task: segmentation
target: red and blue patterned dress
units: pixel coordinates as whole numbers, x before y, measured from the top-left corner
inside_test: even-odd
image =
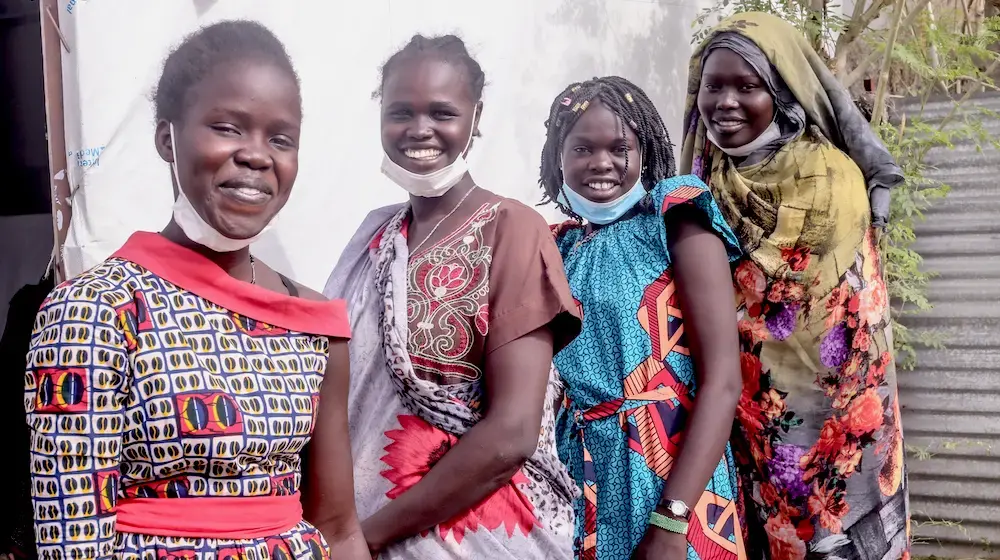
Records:
[[[32,434],[31,464],[36,540],[40,558],[48,560],[102,558],[141,559],[292,559],[329,557],[325,543],[317,530],[302,520],[297,494],[301,476],[299,452],[309,439],[326,366],[330,338],[350,336],[343,301],[318,302],[279,294],[235,279],[205,257],[153,233],[136,233],[115,255],[96,268],[57,287],[45,301],[36,319],[27,365],[25,402]],[[298,518],[240,519],[241,505],[270,503],[279,511],[297,508]],[[138,507],[167,513],[148,532],[122,512]],[[172,527],[202,526],[188,537],[169,536]],[[237,513],[230,518],[207,518],[220,507]],[[214,537],[212,525],[219,527],[225,538]]]
[[[553,360],[565,384],[567,397],[558,422],[559,456],[582,487],[583,497],[576,502],[576,556],[585,560],[627,560],[646,532],[650,515],[656,506],[681,444],[697,445],[698,441],[683,441],[695,394],[696,379],[675,290],[665,222],[672,207],[690,204],[704,215],[706,224],[722,239],[732,260],[741,254],[736,240],[703,182],[692,175],[662,180],[649,193],[657,211],[644,211],[585,235],[584,227],[572,222],[554,229],[571,288],[583,311],[583,332]],[[698,504],[691,504],[693,510],[688,537],[689,560],[746,559],[738,503],[737,472],[728,446]]]

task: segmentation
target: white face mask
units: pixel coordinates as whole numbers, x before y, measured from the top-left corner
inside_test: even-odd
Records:
[[[765,131],[764,131],[755,139],[745,145],[733,148],[722,148],[711,130],[706,125],[706,130],[708,138],[715,146],[725,153],[733,157],[746,157],[776,141],[781,137],[781,132],[777,123],[773,121]]]
[[[181,184],[177,165],[178,155],[175,140],[176,136],[173,124],[170,123],[171,144],[173,155],[171,166],[178,190],[178,194],[173,209],[173,219],[190,240],[216,252],[233,252],[247,247],[268,231],[273,223],[274,219],[259,233],[247,239],[233,239],[225,236],[219,232],[202,217],[188,199]]]
[[[478,111],[478,104],[472,117],[472,125],[467,143],[459,157],[452,163],[440,169],[424,175],[414,173],[393,162],[388,154],[384,153],[381,171],[387,177],[410,194],[418,197],[433,198],[443,196],[463,178],[468,171],[468,164],[465,156],[471,145],[475,130]]]

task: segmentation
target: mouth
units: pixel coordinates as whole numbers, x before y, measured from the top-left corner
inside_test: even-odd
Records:
[[[236,180],[225,182],[219,186],[220,192],[229,198],[237,202],[245,205],[258,206],[266,204],[274,195],[273,190],[266,182],[253,180]]]
[[[717,132],[724,134],[735,134],[744,128],[747,124],[746,120],[733,118],[727,118],[723,119],[713,119],[712,123]]]
[[[431,162],[437,159],[443,155],[443,150],[432,148],[427,148],[423,149],[405,149],[400,151],[409,159],[421,162]]]
[[[621,188],[621,183],[616,180],[602,179],[604,180],[591,180],[583,184],[586,190],[585,197],[595,202],[603,202],[612,200],[619,195]]]

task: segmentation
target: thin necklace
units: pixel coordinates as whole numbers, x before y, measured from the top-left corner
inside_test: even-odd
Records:
[[[477,187],[477,185],[473,185],[465,195],[460,200],[456,206],[435,225],[426,237],[422,240],[420,244],[416,246],[410,254],[416,254],[421,247],[425,244],[442,224],[445,221],[454,214],[469,196]]]
[[[255,284],[256,277],[255,270],[255,260],[252,254],[251,255],[250,253],[249,258],[251,269],[251,284]]]

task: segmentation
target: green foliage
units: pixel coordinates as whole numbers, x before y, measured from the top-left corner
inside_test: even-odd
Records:
[[[915,225],[924,219],[924,210],[948,194],[949,186],[929,176],[925,157],[932,149],[950,149],[959,141],[971,140],[978,146],[998,146],[998,141],[987,134],[982,124],[983,114],[968,102],[968,94],[975,90],[997,89],[989,73],[997,68],[1000,55],[989,48],[1000,42],[1000,17],[986,18],[975,33],[963,32],[961,14],[955,10],[939,12],[936,20],[926,8],[907,19],[890,54],[889,91],[896,96],[911,96],[923,100],[921,108],[932,94],[946,94],[952,99],[953,111],[943,119],[926,119],[922,109],[917,114],[901,115],[876,128],[904,171],[905,183],[893,190],[890,226],[882,238],[888,289],[894,304],[893,333],[898,366],[908,369],[914,368],[917,347],[941,347],[943,340],[939,333],[909,330],[897,321],[902,315],[931,309],[925,289],[933,273],[922,268],[923,258],[913,248],[916,238]],[[797,0],[720,0],[718,4],[701,12],[695,21],[694,43],[700,43],[720,19],[734,13],[762,11],[774,14],[792,23],[817,45],[836,45],[836,49],[850,49],[858,60],[874,50],[882,60],[887,30],[866,27],[851,41],[837,41],[836,36],[849,26],[857,27],[866,23],[840,16],[841,6],[827,3],[825,10],[812,10]],[[886,13],[899,0],[886,0],[880,9]],[[843,52],[826,53],[829,60],[845,57]],[[840,71],[849,75],[854,69],[849,64]],[[877,71],[871,68],[866,74],[874,77]]]

